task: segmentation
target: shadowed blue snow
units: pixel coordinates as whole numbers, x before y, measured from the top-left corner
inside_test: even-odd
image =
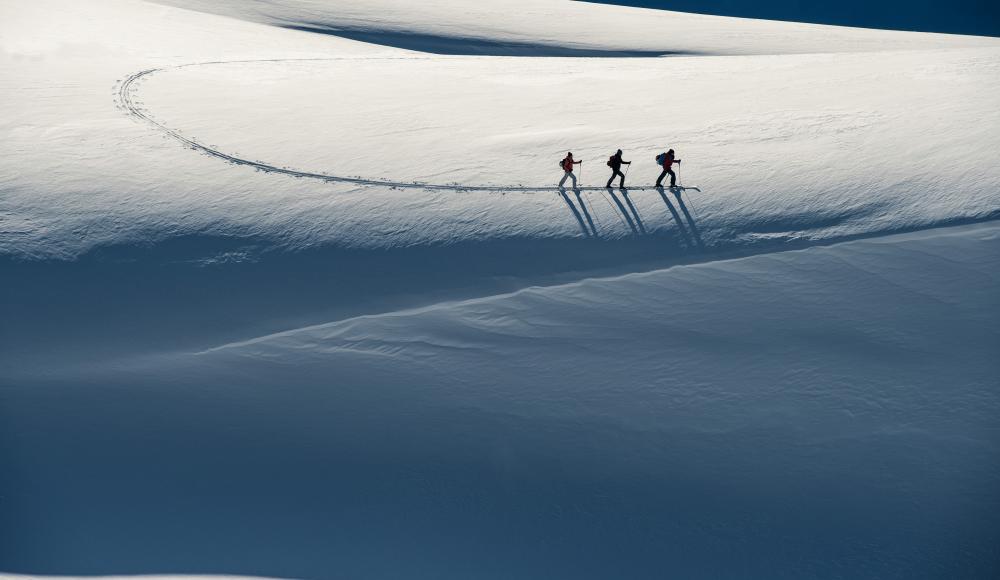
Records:
[[[359,41],[433,54],[446,55],[509,56],[538,57],[602,57],[613,58],[693,55],[698,53],[681,51],[584,48],[563,46],[555,42],[546,43],[471,37],[456,35],[451,36],[412,32],[397,32],[382,30],[357,30],[346,28],[339,28],[322,23],[285,24],[284,27],[290,29],[332,35]]]
[[[991,578],[1000,570],[996,548],[999,542],[998,391],[1000,227],[986,225],[684,267],[343,321],[209,350],[26,377],[3,387],[0,451],[6,474],[0,482],[3,570],[75,574],[217,572],[313,578],[590,578],[717,577],[820,578]]]

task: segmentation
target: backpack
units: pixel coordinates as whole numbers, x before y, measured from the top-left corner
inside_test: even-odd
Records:
[[[611,156],[608,161],[607,164],[609,167],[613,167],[614,165],[615,156]]]
[[[666,157],[666,153],[662,153],[658,155],[657,155],[655,159],[658,165],[664,165]]]
[[[564,164],[566,160],[566,157],[558,162],[558,166],[562,169],[566,169],[564,167]]]

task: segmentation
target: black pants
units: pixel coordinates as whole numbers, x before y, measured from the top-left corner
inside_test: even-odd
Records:
[[[616,176],[621,176],[620,183],[620,187],[624,188],[624,181],[625,177],[623,173],[621,172],[620,167],[612,167],[613,172],[612,175],[608,181],[606,187],[611,187],[612,182]]]
[[[661,173],[656,182],[656,186],[661,186],[662,181],[665,176],[669,174],[671,178],[670,187],[675,187],[676,183],[676,176],[672,169],[668,168],[664,168],[663,172]]]

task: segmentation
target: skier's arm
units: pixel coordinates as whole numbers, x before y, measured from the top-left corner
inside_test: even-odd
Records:
[[[583,159],[578,161],[574,161],[574,164],[582,164]]]

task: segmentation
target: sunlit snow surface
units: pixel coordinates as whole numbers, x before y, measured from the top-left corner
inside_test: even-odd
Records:
[[[676,14],[569,2],[331,1],[220,2],[172,0],[165,5],[125,0],[0,2],[0,358],[0,574],[221,574],[323,578],[996,577],[1000,572],[997,361],[1000,350],[1000,164],[1000,40],[864,30]],[[655,191],[655,153],[677,148],[682,182],[698,189]],[[556,193],[557,163],[568,149],[584,160],[584,191]],[[631,161],[628,191],[605,192],[606,158],[620,146]]]

